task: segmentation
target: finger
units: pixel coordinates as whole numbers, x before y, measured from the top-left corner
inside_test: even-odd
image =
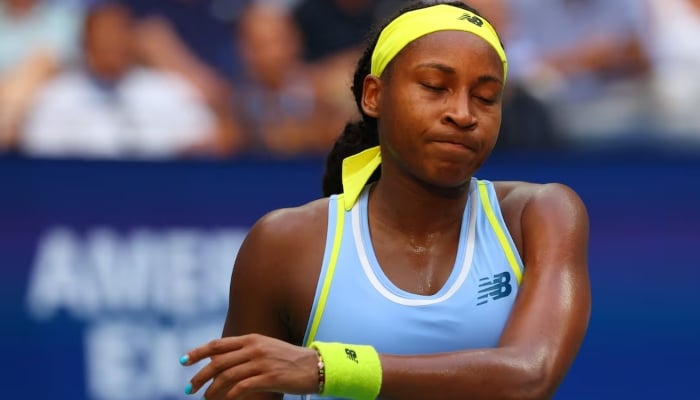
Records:
[[[212,340],[204,345],[198,347],[190,350],[180,358],[180,364],[187,366],[194,364],[206,358],[211,357],[238,350],[244,345],[244,337],[227,337]]]
[[[191,378],[190,383],[192,386],[192,392],[195,392],[201,388],[207,382],[213,379],[219,382],[223,382],[227,376],[227,371],[247,362],[251,359],[249,350],[242,348],[235,351],[213,357],[211,361],[201,369]]]
[[[220,385],[216,380],[205,394],[205,398],[209,399],[209,389],[211,389],[212,396],[227,394],[224,398],[228,400],[248,398],[249,396],[263,392],[270,393],[281,393],[298,394],[313,393],[318,384],[318,376],[314,379],[315,384],[310,390],[304,383],[306,379],[305,373],[292,373],[275,366],[275,362],[268,359],[254,358],[250,361],[223,372],[229,384]]]
[[[225,399],[229,400],[240,399],[257,392],[266,391],[275,391],[265,387],[269,386],[270,379],[267,376],[258,374],[259,375],[254,375],[244,379],[239,382],[226,393]]]
[[[264,369],[263,363],[258,360],[255,360],[239,364],[224,371],[215,378],[204,394],[205,399],[210,399],[222,398],[234,388],[246,380],[263,373]],[[228,395],[224,398],[231,399]]]

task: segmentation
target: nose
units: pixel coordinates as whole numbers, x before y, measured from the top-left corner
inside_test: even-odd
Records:
[[[472,129],[476,127],[477,121],[474,115],[471,111],[467,94],[454,94],[450,99],[444,114],[443,117],[443,122],[453,125],[461,129]]]

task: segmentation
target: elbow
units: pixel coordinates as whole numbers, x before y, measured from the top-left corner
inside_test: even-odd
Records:
[[[546,360],[533,360],[520,367],[519,375],[521,379],[520,383],[510,397],[513,399],[524,400],[539,400],[550,399],[553,397],[560,382],[560,378],[552,366]]]
[[[522,385],[514,397],[521,400],[540,400],[553,398],[554,392],[554,388],[548,375],[544,368],[536,367],[531,367],[524,375],[524,380]]]

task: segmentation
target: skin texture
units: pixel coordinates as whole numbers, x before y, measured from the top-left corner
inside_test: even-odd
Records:
[[[395,284],[405,290],[424,295],[436,293],[446,281],[454,262],[469,180],[487,158],[495,144],[500,123],[503,70],[495,51],[479,38],[466,32],[447,31],[430,34],[409,45],[395,58],[381,78],[369,76],[365,79],[362,106],[368,115],[377,117],[383,156],[382,175],[369,196],[369,224],[373,246],[383,270]],[[577,353],[587,328],[591,304],[587,264],[588,217],[581,199],[569,188],[560,184],[534,184],[522,182],[498,182],[494,184],[505,221],[526,268],[515,305],[498,347],[422,356],[380,355],[383,369],[382,399],[546,399],[553,395]],[[195,391],[214,378],[204,395],[207,399],[280,398],[277,392],[316,393],[318,376],[316,352],[299,346],[303,338],[321,265],[326,235],[328,200],[322,199],[297,208],[274,211],[261,219],[253,228],[239,252],[232,277],[229,310],[222,338],[190,351],[188,365],[211,356],[212,361],[195,374],[191,381]]]

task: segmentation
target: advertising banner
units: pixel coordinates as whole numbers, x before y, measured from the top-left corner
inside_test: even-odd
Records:
[[[227,307],[229,279],[236,253],[252,223],[275,208],[296,206],[319,197],[323,161],[141,162],[51,161],[0,158],[0,299],[4,387],[4,398],[97,400],[186,399],[183,388],[196,369],[181,367],[177,361],[185,350],[220,336]],[[567,399],[668,398],[693,396],[700,349],[700,263],[696,252],[700,245],[700,159],[597,158],[557,155],[512,155],[493,158],[479,173],[481,179],[564,183],[575,189],[586,203],[591,220],[590,269],[593,293],[593,309],[588,335],[556,398]]]

